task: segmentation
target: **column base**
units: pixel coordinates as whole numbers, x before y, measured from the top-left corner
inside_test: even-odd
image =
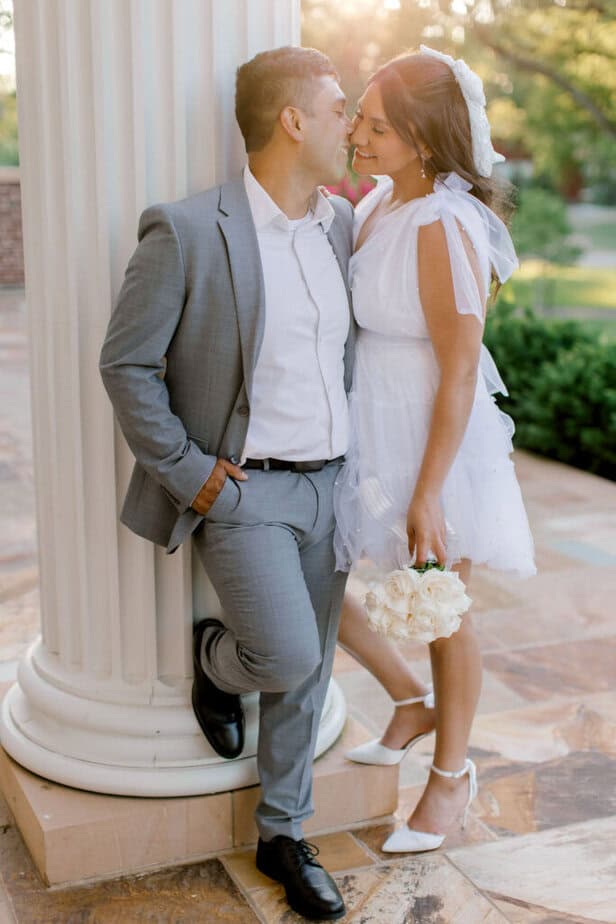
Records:
[[[48,885],[73,884],[87,880],[110,878],[162,867],[197,861],[233,848],[253,844],[258,836],[252,814],[261,794],[258,786],[207,795],[169,799],[125,798],[84,792],[49,782],[20,767],[0,748],[0,787],[43,880]],[[314,792],[315,814],[305,825],[306,834],[311,834],[354,825],[390,814],[395,809],[398,798],[398,767],[376,767],[350,763],[342,757],[346,750],[368,739],[370,734],[354,720],[348,719],[340,741],[314,764]]]
[[[152,696],[151,691],[138,689],[116,690],[119,702],[111,702],[108,689],[100,691],[105,699],[97,700],[80,693],[78,677],[63,676],[38,641],[28,652],[19,667],[18,680],[4,696],[0,717],[0,743],[13,759],[32,772],[60,784],[92,792],[117,795],[159,798],[217,793],[254,785],[258,782],[256,759],[258,724],[258,694],[242,696],[246,718],[246,744],[241,758],[229,761],[217,755],[205,739],[195,719],[190,702],[190,680],[184,683],[184,688],[169,688],[165,695]],[[336,683],[331,680],[318,732],[316,757],[330,748],[342,731],[346,716],[346,706],[343,695]]]

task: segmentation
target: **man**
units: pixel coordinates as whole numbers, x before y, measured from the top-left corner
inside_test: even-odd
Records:
[[[347,446],[347,393],[351,378],[353,329],[345,276],[351,248],[352,209],[344,200],[323,197],[317,186],[340,179],[345,169],[350,127],[336,73],[328,59],[316,50],[286,47],[261,54],[237,70],[236,113],[249,158],[242,177],[180,202],[148,208],[140,220],[139,244],[131,260],[102,351],[100,372],[136,461],[121,520],[140,535],[173,551],[190,534],[224,609],[224,623],[208,618],[194,628],[193,708],[206,737],[219,754],[234,758],[244,746],[244,719],[239,693],[261,691],[258,765],[263,796],[255,814],[259,832],[257,868],[284,884],[291,907],[307,917],[332,921],[346,912],[337,887],[302,836],[302,821],[312,814],[312,763],[321,711],[331,671],[345,576],[334,571],[332,487]]]

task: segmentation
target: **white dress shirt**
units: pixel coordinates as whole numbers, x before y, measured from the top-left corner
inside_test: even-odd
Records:
[[[248,432],[242,458],[273,458],[289,460],[310,460],[334,458],[346,452],[348,440],[348,412],[344,381],[344,348],[350,321],[347,295],[339,264],[326,234],[335,216],[334,208],[320,192],[315,193],[311,209],[303,219],[289,220],[254,177],[247,166],[244,171],[244,182],[257,233],[265,286],[265,325],[263,341],[254,372]]]

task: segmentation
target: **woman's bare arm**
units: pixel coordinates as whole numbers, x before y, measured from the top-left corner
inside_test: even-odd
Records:
[[[428,440],[414,493],[408,509],[407,528],[411,555],[415,549],[417,563],[422,564],[431,551],[442,564],[446,558],[446,534],[444,518],[440,503],[441,490],[464,436],[474,399],[483,327],[475,316],[457,312],[446,236],[442,223],[438,221],[420,228],[418,240],[418,271],[420,298],[440,372],[440,380],[434,403]],[[482,283],[476,255],[466,235],[462,232],[466,251],[481,292]]]

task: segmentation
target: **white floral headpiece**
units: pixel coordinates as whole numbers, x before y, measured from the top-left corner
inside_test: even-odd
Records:
[[[494,150],[491,142],[490,127],[486,112],[486,100],[481,78],[461,59],[455,59],[449,55],[442,53],[422,44],[419,49],[422,54],[434,57],[448,65],[452,71],[466,102],[469,115],[471,133],[473,161],[478,174],[485,177],[491,176],[493,164],[504,161],[505,157]]]

